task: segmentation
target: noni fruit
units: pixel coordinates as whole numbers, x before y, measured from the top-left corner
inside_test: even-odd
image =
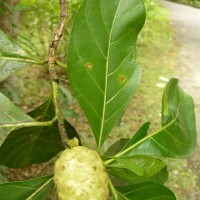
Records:
[[[99,155],[96,151],[87,148],[82,146],[78,146],[71,149],[68,149],[63,152],[58,159],[55,164],[54,175],[54,180],[57,190],[59,200],[106,200],[109,194],[108,185],[108,177],[106,172],[104,164]]]

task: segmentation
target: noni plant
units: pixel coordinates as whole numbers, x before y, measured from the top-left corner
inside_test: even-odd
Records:
[[[54,180],[58,193],[58,198],[63,200],[68,199],[72,199],[76,200],[81,199],[90,200],[88,199],[107,200],[109,192],[108,189],[108,176],[105,170],[104,164],[99,155],[96,151],[87,149],[86,147],[78,146],[71,149],[68,149],[64,151],[56,162],[55,167]]]
[[[69,40],[67,52],[67,73],[70,85],[74,95],[77,99],[87,118],[92,130],[96,144],[96,149],[81,146],[80,136],[64,117],[59,90],[61,80],[56,72],[56,66],[66,66],[56,59],[56,49],[61,36],[66,19],[66,0],[60,0],[61,15],[59,25],[55,33],[49,49],[49,56],[47,60],[41,61],[29,56],[15,41],[0,31],[0,81],[4,80],[13,73],[31,63],[37,65],[48,65],[51,88],[49,97],[44,103],[30,112],[25,113],[0,92],[0,164],[12,168],[22,168],[33,164],[45,162],[54,159],[55,160],[54,174],[24,181],[3,183],[0,186],[0,200],[22,200],[26,199],[41,200],[46,200],[50,189],[54,186],[59,200],[102,200],[106,199],[121,200],[144,200],[148,199],[171,200],[176,199],[175,195],[164,184],[168,178],[167,166],[161,158],[182,158],[187,156],[194,150],[196,142],[196,131],[193,99],[178,86],[178,80],[173,78],[169,80],[162,97],[161,128],[149,135],[148,131],[150,123],[146,122],[129,138],[120,138],[106,150],[101,147],[107,139],[111,131],[123,114],[139,85],[141,74],[141,68],[136,59],[136,43],[138,35],[145,22],[145,8],[142,0],[83,0],[75,17]]]

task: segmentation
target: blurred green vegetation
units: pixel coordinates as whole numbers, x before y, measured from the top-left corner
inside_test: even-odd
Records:
[[[40,59],[45,59],[48,55],[48,48],[53,36],[54,31],[58,25],[60,17],[59,16],[59,4],[57,0],[21,0],[19,4],[14,8],[20,11],[20,22],[18,25],[17,33],[19,45],[20,43],[31,55],[36,56]],[[66,57],[67,42],[68,40],[74,16],[80,4],[80,0],[69,0],[67,4],[67,24],[63,32],[61,43],[58,48],[58,52],[59,58],[65,61]]]
[[[133,99],[128,109],[127,109],[118,125],[114,128],[107,144],[105,144],[105,148],[119,138],[130,137],[145,121],[151,121],[150,133],[160,126],[160,117],[162,93],[167,80],[173,76],[173,66],[178,54],[178,50],[174,38],[173,31],[169,23],[168,16],[168,12],[159,5],[160,0],[145,0],[147,15],[145,26],[139,36],[137,44],[138,61],[141,65],[143,72],[140,88]],[[59,22],[59,7],[58,0],[21,0],[14,9],[18,10],[20,14],[19,23],[15,26],[17,41],[31,56],[37,57],[38,60],[45,60],[48,56],[48,48],[56,28]],[[48,95],[49,89],[49,83],[48,70],[47,66],[36,66],[32,65],[20,71],[13,75],[0,86],[0,91],[8,96],[25,111],[29,111],[45,101]],[[187,164],[182,165],[187,161],[172,161],[168,160],[169,165],[174,164],[169,170],[171,178],[167,184],[176,193],[179,200],[187,200],[186,195],[195,184],[195,177],[190,170],[186,170]],[[91,131],[84,115],[76,101],[70,92],[70,88],[68,84],[64,84],[66,91],[62,91],[65,113],[68,113],[68,110],[72,110],[76,113],[74,115],[68,114],[72,123],[75,127],[84,141],[83,143],[91,145],[94,141],[91,135]],[[73,22],[73,18],[80,4],[80,0],[68,0],[68,11],[67,24],[65,27],[62,38],[58,46],[58,59],[64,63],[66,62],[67,48],[68,39]],[[64,69],[57,68],[60,77],[66,79],[68,75]],[[14,178],[20,179],[24,172],[16,171]],[[68,100],[64,100],[67,96]],[[175,168],[179,171],[174,171]]]
[[[200,7],[200,0],[169,0],[171,1],[184,4],[193,6],[198,7]]]
[[[17,43],[32,57],[36,58],[38,60],[47,60],[48,56],[49,46],[52,39],[55,30],[58,25],[60,17],[60,8],[58,0],[21,0],[17,5],[10,10],[11,12],[18,11],[19,13],[19,20],[18,24],[13,24],[15,32],[14,34],[16,38]],[[7,79],[4,83],[0,85],[0,90],[6,95],[10,98],[18,105],[22,107],[25,111],[29,111],[45,101],[48,95],[50,86],[49,82],[48,69],[47,65],[45,66],[36,66],[32,65],[20,71],[19,71]],[[67,44],[71,27],[73,22],[73,18],[77,10],[81,0],[68,0],[67,7],[67,23],[64,29],[62,37],[57,50],[57,59],[64,63],[66,62]],[[66,79],[67,74],[65,69],[58,68],[58,72],[61,78]]]

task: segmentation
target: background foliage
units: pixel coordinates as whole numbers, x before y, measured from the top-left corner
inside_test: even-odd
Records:
[[[184,4],[193,6],[200,7],[200,0],[169,0],[171,1],[179,3],[183,3]]]

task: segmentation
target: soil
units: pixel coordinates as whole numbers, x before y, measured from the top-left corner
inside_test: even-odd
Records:
[[[174,3],[166,1],[162,1],[163,6],[167,8],[170,12],[170,19],[175,31],[176,40],[180,48],[179,56],[174,66],[174,76],[180,80],[179,83],[182,88],[193,97],[195,104],[196,117],[197,135],[197,147],[194,153],[188,160],[188,164],[191,169],[197,177],[197,184],[195,188],[190,193],[187,200],[196,200],[200,199],[200,9],[184,5]]]

